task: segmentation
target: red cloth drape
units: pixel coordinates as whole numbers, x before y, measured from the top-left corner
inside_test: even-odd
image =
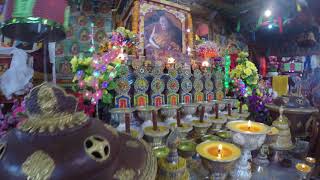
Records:
[[[267,65],[266,58],[264,57],[260,57],[260,74],[264,77],[266,77],[267,71]]]
[[[230,70],[234,69],[236,67],[237,63],[238,54],[230,54],[231,63],[230,64]]]

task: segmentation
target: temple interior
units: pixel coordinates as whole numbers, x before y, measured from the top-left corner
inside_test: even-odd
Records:
[[[98,0],[0,0],[0,180],[299,180],[320,180],[320,0]]]

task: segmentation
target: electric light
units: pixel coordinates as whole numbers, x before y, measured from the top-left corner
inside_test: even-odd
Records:
[[[265,17],[270,17],[272,13],[271,10],[267,9],[264,13]]]
[[[273,25],[271,24],[269,24],[268,27],[268,29],[272,29]]]

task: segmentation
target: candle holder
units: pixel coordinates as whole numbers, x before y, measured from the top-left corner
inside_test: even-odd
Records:
[[[299,173],[300,178],[298,178],[302,180],[307,179],[308,174],[310,173],[312,168],[308,165],[303,163],[297,163],[296,166],[295,166]]]
[[[189,159],[196,154],[196,148],[197,144],[196,143],[189,140],[185,140],[180,142],[178,148],[178,152],[179,156],[180,156],[186,159]]]
[[[217,119],[215,115],[211,115],[210,117],[209,115],[208,121],[212,123],[212,125],[210,129],[210,132],[216,132],[222,129],[223,125],[227,122],[227,118],[223,115],[219,115]]]
[[[226,105],[221,101],[215,100],[211,100],[213,101],[209,101],[212,102],[214,104],[218,104],[219,111],[221,111],[225,109]]]
[[[124,124],[125,122],[125,114],[128,113],[130,114],[130,119],[132,119],[132,112],[135,110],[132,108],[114,108],[109,111],[111,114],[111,124],[118,124],[116,125]]]
[[[159,147],[160,147],[164,146],[165,140],[167,136],[169,133],[169,128],[165,126],[158,126],[157,130],[154,130],[152,126],[147,126],[143,129],[144,135],[144,139],[149,143],[152,148]]]
[[[210,111],[211,111],[214,104],[212,102],[206,101],[201,101],[197,103],[200,105],[199,108],[204,107],[204,118],[207,119]]]
[[[229,129],[234,132],[233,137],[232,136],[233,142],[234,142],[242,147],[242,153],[241,157],[237,163],[236,163],[235,167],[231,173],[231,175],[233,179],[242,180],[246,180],[250,179],[252,175],[251,170],[251,165],[248,161],[252,159],[251,152],[252,150],[256,150],[257,149],[264,143],[266,136],[266,134],[270,131],[270,127],[264,124],[255,122],[247,121],[234,121],[227,123],[228,130]]]
[[[176,120],[174,118],[177,114],[177,109],[181,108],[179,106],[171,105],[162,105],[160,110],[161,112],[161,116],[162,114],[165,118],[165,122],[166,124],[170,124],[170,120],[171,122]]]
[[[168,137],[167,142],[167,146],[169,149],[169,153],[167,157],[159,159],[158,164],[158,178],[156,179],[163,180],[173,180],[177,179],[186,180],[190,178],[190,175],[187,168],[187,160],[178,156],[178,151],[177,149],[180,141],[179,137],[179,133],[175,128],[170,134]]]
[[[137,108],[136,106],[137,113],[139,118],[143,121],[153,120],[152,119],[152,111],[156,109],[155,108],[154,106],[138,106]]]
[[[186,115],[184,119],[186,122],[190,122],[194,119],[193,115],[196,113],[197,109],[197,107],[200,105],[196,103],[186,104],[188,103],[181,103],[182,107],[182,110],[185,115]]]
[[[241,153],[241,152],[240,148],[239,148],[233,144],[224,142],[216,141],[207,141],[198,145],[196,148],[197,153],[200,155],[202,162],[203,166],[209,171],[209,179],[220,180],[224,180],[233,167],[234,166],[234,162],[240,157]]]

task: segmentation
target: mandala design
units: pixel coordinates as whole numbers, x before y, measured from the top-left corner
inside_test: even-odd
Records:
[[[219,81],[215,82],[215,85],[216,89],[222,90],[223,88],[223,82],[222,81]]]
[[[134,61],[132,61],[132,65],[133,69],[137,70],[138,69],[142,66],[142,61],[138,60]]]
[[[200,70],[199,69],[195,69],[194,72],[194,76],[196,79],[200,79],[202,76],[202,74]]]
[[[169,81],[167,83],[167,88],[169,92],[177,92],[179,89],[179,84],[178,80],[174,79],[169,79]]]
[[[213,81],[212,83],[211,79],[206,79],[205,82],[205,89],[208,91],[212,91],[213,89]]]
[[[189,78],[192,76],[191,69],[189,68],[184,68],[186,69],[182,69],[181,72],[181,73],[183,77],[184,78],[188,79]]]
[[[201,80],[197,79],[195,80],[193,86],[194,84],[194,89],[198,92],[202,91],[203,89],[203,82]]]
[[[206,72],[205,74],[204,72],[204,77],[207,79],[211,79],[212,74],[210,72]]]
[[[165,84],[164,83],[160,78],[155,78],[151,83],[151,87],[152,91],[156,93],[160,93],[164,91]]]
[[[163,70],[159,67],[155,67],[154,69],[153,67],[152,74],[154,77],[161,77],[162,75]]]
[[[134,84],[134,87],[135,91],[139,93],[143,93],[147,91],[149,86],[149,84],[147,80],[143,78],[140,78],[136,79],[136,80]]]
[[[170,69],[169,72],[168,72],[170,77],[173,78],[177,78],[178,74],[177,70],[173,69]]]
[[[120,78],[122,79],[118,79],[116,82],[117,84],[117,88],[114,90],[119,94],[128,94],[128,93],[130,89],[129,81],[125,78]]]
[[[136,73],[138,77],[144,77],[148,76],[149,73],[146,67],[143,66],[139,67],[139,68],[135,70],[135,75]]]
[[[128,66],[124,65],[121,65],[121,66],[118,72],[120,78],[121,77],[127,77],[129,73],[129,69]]]
[[[183,79],[181,84],[181,88],[184,93],[187,93],[191,91],[192,89],[192,81],[188,79]]]

